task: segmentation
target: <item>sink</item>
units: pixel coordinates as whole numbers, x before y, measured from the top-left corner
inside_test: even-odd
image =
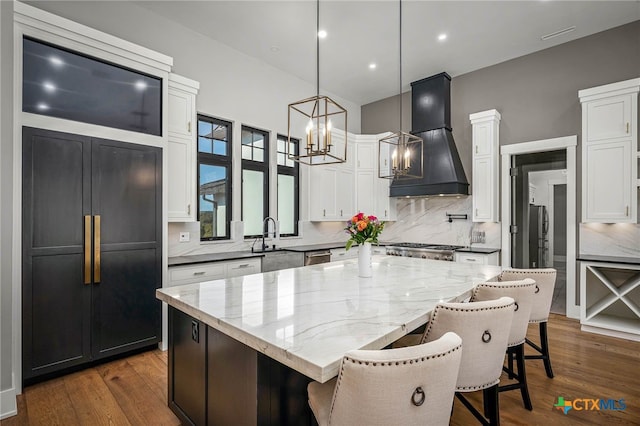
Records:
[[[253,251],[256,253],[263,253],[266,255],[262,257],[262,272],[266,272],[284,269],[299,267],[304,266],[304,254],[300,252],[292,252],[279,249],[268,249],[265,251]]]
[[[256,249],[252,248],[252,253],[267,253],[283,251],[283,249],[279,248],[274,247],[276,246],[270,246],[272,247],[267,247],[263,250],[264,249]]]

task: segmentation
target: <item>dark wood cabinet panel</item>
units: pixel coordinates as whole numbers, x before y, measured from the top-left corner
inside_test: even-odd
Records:
[[[206,325],[177,310],[169,308],[169,338],[172,343],[169,349],[169,405],[178,416],[183,424],[206,425],[206,354],[207,338]]]
[[[161,287],[162,275],[162,191],[161,176],[162,154],[159,148],[92,138],[39,129],[23,128],[23,137],[23,378],[26,384],[38,376],[157,343],[161,333],[161,303],[155,299],[155,289]]]

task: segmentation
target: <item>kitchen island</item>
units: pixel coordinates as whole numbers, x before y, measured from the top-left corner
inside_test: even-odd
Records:
[[[500,274],[501,267],[386,256],[373,256],[373,278],[358,278],[357,261],[349,260],[161,289],[156,296],[169,305],[169,405],[184,423],[209,424],[306,424],[311,419],[306,396],[306,385],[311,380],[326,382],[337,375],[342,355],[352,349],[380,349],[427,322],[431,311],[440,301],[460,301],[469,297],[474,286]]]

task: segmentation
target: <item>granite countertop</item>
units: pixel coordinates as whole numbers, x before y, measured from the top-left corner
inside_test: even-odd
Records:
[[[640,258],[636,257],[607,256],[602,255],[584,254],[580,254],[577,256],[577,260],[584,261],[592,261],[601,262],[618,263],[629,264],[640,265]]]
[[[277,271],[159,289],[155,292],[158,299],[283,364],[317,381],[326,382],[337,375],[341,359],[347,351],[355,349],[381,349],[427,321],[436,304],[442,301],[461,301],[470,295],[474,286],[500,274],[502,267],[389,256],[373,256],[373,278],[358,278],[358,261],[354,259],[290,269],[285,273]],[[284,307],[285,315],[273,315]]]
[[[460,249],[455,250],[457,251],[455,252],[470,253],[490,254],[493,253],[498,252],[501,250],[497,248],[472,247],[464,247]]]
[[[258,257],[263,257],[265,253],[253,253],[249,251],[234,251],[230,252],[213,253],[196,255],[177,256],[168,258],[168,266],[173,266],[202,263],[231,260]]]

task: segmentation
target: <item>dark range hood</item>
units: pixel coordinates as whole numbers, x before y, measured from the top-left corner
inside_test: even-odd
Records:
[[[436,195],[468,195],[468,183],[451,131],[450,85],[451,77],[445,72],[411,83],[412,89],[412,134],[421,137],[423,141],[423,179],[394,180],[390,187],[390,197],[420,197]]]

